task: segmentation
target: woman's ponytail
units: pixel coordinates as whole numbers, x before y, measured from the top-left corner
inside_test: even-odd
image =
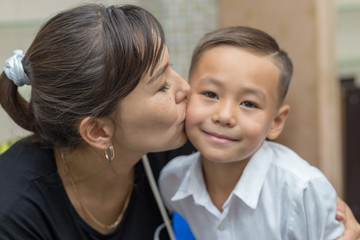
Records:
[[[21,50],[15,50],[10,58],[6,60],[3,73],[0,76],[0,104],[8,114],[18,125],[27,130],[32,132],[34,131],[33,126],[33,116],[31,113],[30,104],[19,94],[18,89],[19,86],[28,85],[30,84],[29,78],[27,76],[23,68],[22,61],[24,55]]]

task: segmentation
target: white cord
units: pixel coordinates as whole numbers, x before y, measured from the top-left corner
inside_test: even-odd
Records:
[[[149,183],[154,195],[155,199],[160,210],[160,212],[164,221],[169,234],[171,240],[175,240],[174,232],[173,231],[170,220],[168,216],[163,202],[159,191],[151,169],[147,155],[142,156],[142,160]]]

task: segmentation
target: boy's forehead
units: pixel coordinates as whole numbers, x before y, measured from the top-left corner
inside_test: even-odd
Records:
[[[220,45],[209,48],[201,54],[197,62],[189,79],[189,82],[192,87],[195,84],[214,84],[210,81],[204,81],[205,79],[212,78],[221,80],[222,77],[228,76],[227,81],[233,82],[237,80],[239,81],[242,79],[247,78],[253,81],[254,83],[263,79],[262,84],[270,83],[277,88],[272,88],[277,97],[279,93],[278,90],[280,79],[280,70],[275,62],[272,54],[268,55],[262,55],[257,52],[241,47],[230,45]]]
[[[275,66],[280,73],[280,70],[276,62],[274,57],[277,53],[269,54],[265,54],[255,50],[247,48],[229,44],[220,44],[222,45],[217,45],[209,47],[199,54],[198,61],[194,63],[193,70],[194,73],[205,61],[207,65],[208,64],[212,64],[217,65],[223,62],[225,58],[232,58],[233,62],[234,63],[230,63],[236,66],[239,61],[245,57],[251,59],[260,59],[267,62],[271,63],[271,65]],[[245,60],[238,64],[246,64]],[[240,53],[241,54],[235,54]]]

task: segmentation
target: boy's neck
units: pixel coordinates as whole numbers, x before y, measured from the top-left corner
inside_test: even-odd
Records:
[[[219,163],[213,162],[201,157],[203,174],[204,179],[206,186],[207,191],[213,203],[219,210],[221,212],[223,211],[222,207],[225,202],[228,198],[241,176],[250,158],[249,159],[236,162],[224,163]]]

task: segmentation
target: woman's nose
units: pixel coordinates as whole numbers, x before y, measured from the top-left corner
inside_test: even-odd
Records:
[[[219,105],[216,110],[213,114],[212,117],[212,121],[223,126],[230,127],[234,127],[237,123],[236,110],[232,105],[232,103],[226,103],[222,104],[219,104]]]
[[[184,101],[186,102],[190,93],[190,86],[186,80],[184,80],[179,74],[179,87],[175,95],[175,100],[177,104],[182,102]]]

